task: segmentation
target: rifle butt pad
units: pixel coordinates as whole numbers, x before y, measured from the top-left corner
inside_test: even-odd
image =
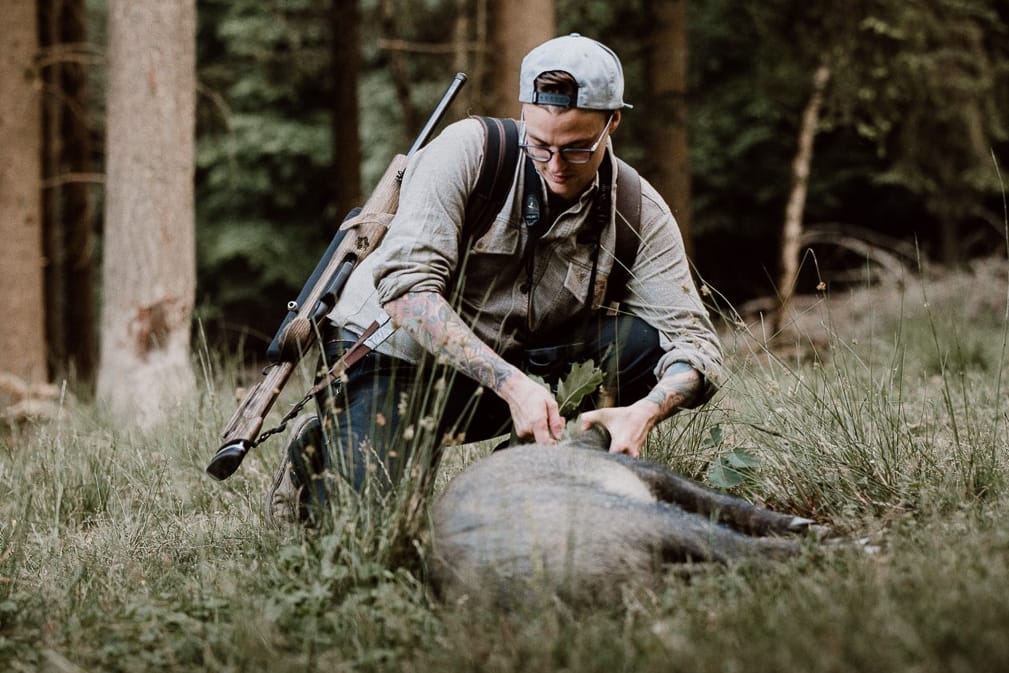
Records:
[[[239,467],[251,447],[251,443],[243,438],[221,446],[206,468],[206,472],[215,479],[222,481],[231,476]]]

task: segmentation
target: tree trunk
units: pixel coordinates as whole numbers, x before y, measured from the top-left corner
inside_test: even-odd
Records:
[[[99,180],[91,166],[91,143],[88,113],[86,62],[93,57],[84,48],[86,36],[86,11],[82,0],[41,0],[39,13],[44,54],[42,61],[45,92],[44,119],[44,184],[43,217],[48,265],[46,277],[46,321],[50,362],[58,376],[70,376],[83,381],[92,380],[97,362],[97,343],[94,286],[94,201],[89,183]]]
[[[688,83],[687,0],[660,0],[652,3],[653,32],[649,52],[649,79],[656,112],[650,119],[650,136],[655,144],[653,155],[655,162],[653,184],[667,201],[678,223],[688,256],[693,255],[691,197],[691,178],[689,146],[687,99]]]
[[[194,219],[195,1],[110,0],[108,7],[108,63],[105,222],[100,364],[97,385],[98,396],[119,419],[134,418],[141,426],[150,427],[194,391],[194,379],[189,358],[190,327],[195,281]]]
[[[554,0],[498,0],[492,3],[491,20],[491,69],[488,75],[491,79],[489,107],[475,113],[518,117],[520,110],[518,99],[520,66],[525,55],[536,46],[554,37],[556,32],[555,5]]]
[[[794,293],[800,256],[803,216],[813,151],[814,140],[825,89],[831,74],[830,66],[823,61],[815,71],[812,82],[813,88],[802,115],[798,136],[798,148],[792,163],[790,192],[786,207],[782,234],[779,283],[781,305],[778,311],[770,318],[771,335],[780,329],[790,301]]]
[[[332,109],[333,153],[333,196],[338,220],[334,225],[333,234],[349,210],[362,203],[360,166],[361,160],[358,102],[358,73],[360,69],[360,18],[357,2],[347,2],[343,0],[333,0],[330,11],[332,30],[332,71],[334,75],[334,95]]]
[[[41,226],[41,167],[42,125],[40,96],[41,84],[35,63],[38,47],[36,4],[22,0],[0,0],[0,13],[4,18],[4,26],[0,33],[0,136],[0,252],[0,372],[8,372],[32,382],[47,380],[45,327],[43,240]]]

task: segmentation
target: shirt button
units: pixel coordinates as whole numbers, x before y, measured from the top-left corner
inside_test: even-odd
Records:
[[[529,290],[529,286],[528,283],[522,283],[519,288],[520,292],[523,294],[527,294]]]

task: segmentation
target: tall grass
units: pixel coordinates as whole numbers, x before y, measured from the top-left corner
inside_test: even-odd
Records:
[[[327,525],[314,530],[273,528],[263,519],[263,497],[283,444],[275,439],[256,449],[234,477],[219,484],[203,474],[242,377],[238,370],[204,355],[202,393],[163,426],[148,432],[114,424],[93,404],[68,404],[53,422],[2,431],[0,440],[0,671],[292,671],[296,670],[413,671],[839,671],[1002,670],[1009,661],[1009,602],[1001,595],[1009,580],[1009,500],[1006,488],[1006,264],[991,262],[964,274],[908,280],[904,287],[873,287],[844,296],[822,297],[788,326],[789,355],[759,334],[759,326],[738,326],[725,333],[731,375],[722,392],[706,408],[676,416],[654,433],[647,456],[703,480],[727,454],[751,455],[734,492],[783,510],[812,516],[848,537],[871,536],[880,553],[811,544],[801,559],[767,568],[738,565],[671,574],[659,587],[626,587],[618,605],[576,608],[554,601],[502,614],[466,602],[446,605],[434,600],[425,583],[420,479],[391,498],[361,498],[342,492]],[[485,453],[485,447],[450,448],[443,461],[443,476]],[[300,391],[292,391],[278,404],[282,410]]]

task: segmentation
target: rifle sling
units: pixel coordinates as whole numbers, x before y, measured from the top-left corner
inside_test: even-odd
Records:
[[[381,326],[377,321],[373,321],[352,345],[342,355],[310,390],[306,396],[313,396],[325,389],[336,380],[347,370],[371,352],[373,348],[365,343]]]

